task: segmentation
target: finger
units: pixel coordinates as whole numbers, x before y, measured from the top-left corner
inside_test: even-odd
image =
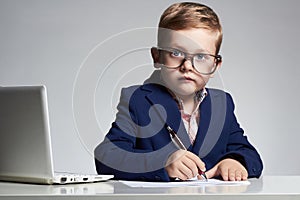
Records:
[[[193,174],[192,170],[190,168],[187,163],[189,163],[190,162],[188,158],[184,157],[178,162],[174,163],[175,172],[176,174],[174,175],[182,180],[184,180],[194,177]]]
[[[201,177],[198,173],[197,178],[199,180],[203,180],[202,175]]]
[[[193,159],[199,159],[199,158],[190,152],[186,152],[186,153],[182,158],[181,156],[180,162],[184,165],[189,169],[189,171],[183,170],[181,171],[184,173],[190,178],[194,178],[198,173],[198,168],[195,160]]]
[[[194,178],[198,173],[198,169],[196,165],[193,161],[188,158],[184,158],[183,160],[182,158],[182,165],[183,165],[181,169],[184,174],[189,178],[187,179]]]
[[[178,163],[182,162],[182,159],[186,157],[186,155],[184,155],[188,152],[185,150],[177,150],[177,151],[170,155],[166,163],[166,166],[169,166]]]
[[[184,168],[185,168],[182,163],[178,163],[180,164],[177,164],[177,166],[174,166],[173,169],[169,169],[168,172],[169,177],[178,178],[182,180],[186,180],[188,178],[187,176]]]
[[[241,181],[242,179],[242,171],[237,170],[235,173],[235,180],[237,181]]]
[[[186,167],[183,167],[179,169],[179,173],[178,176],[179,174],[178,178],[182,179],[180,180],[185,180],[189,179],[194,178],[194,177],[190,169]]]
[[[242,170],[241,174],[242,172],[241,179],[243,180],[247,180],[248,176],[248,172],[243,170]]]
[[[232,169],[229,169],[228,172],[228,179],[231,181],[235,181],[236,179],[236,170]]]
[[[180,180],[187,180],[188,179],[184,173],[179,172],[177,176]]]
[[[177,170],[173,172],[173,176],[171,177],[177,178],[181,180],[186,180],[187,178],[184,173],[183,173],[179,170],[177,168]]]
[[[220,175],[219,171],[218,170],[218,166],[217,165],[215,166],[206,172],[205,173],[208,179],[209,178],[215,177]]]
[[[186,159],[183,159],[183,164],[188,168],[189,168],[192,174],[191,173],[192,178],[196,176],[197,176],[199,169],[198,171],[198,167],[194,160],[191,160],[191,159],[187,157]]]
[[[220,171],[221,169],[220,174],[222,177],[224,181],[228,181],[229,179],[229,169],[227,168],[221,168]]]
[[[204,172],[206,171],[205,164],[198,156],[193,153],[189,152],[187,152],[186,156],[192,160],[193,160],[193,161],[200,170]]]

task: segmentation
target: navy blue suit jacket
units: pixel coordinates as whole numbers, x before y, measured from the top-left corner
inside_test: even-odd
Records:
[[[240,127],[234,113],[234,104],[230,95],[220,90],[212,89],[207,89],[208,94],[200,105],[200,116],[199,127],[195,142],[191,146],[188,136],[181,119],[181,115],[176,102],[172,96],[164,86],[151,83],[140,86],[134,86],[122,89],[117,116],[103,142],[98,145],[95,150],[95,159],[96,169],[99,174],[113,174],[115,179],[134,180],[165,181],[171,181],[164,168],[168,157],[178,149],[171,139],[166,126],[169,126],[176,131],[178,135],[188,150],[199,156],[209,170],[221,160],[225,158],[232,158],[237,160],[243,164],[246,168],[250,177],[260,177],[263,167],[261,159],[257,151],[249,142],[243,131]]]

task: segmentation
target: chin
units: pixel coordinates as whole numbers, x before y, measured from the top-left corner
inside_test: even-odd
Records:
[[[195,93],[195,89],[191,88],[174,88],[170,89],[177,95],[182,96],[187,96],[194,95]]]

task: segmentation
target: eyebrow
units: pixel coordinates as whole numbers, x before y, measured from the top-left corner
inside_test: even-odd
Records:
[[[183,47],[180,45],[176,43],[172,44],[170,45],[172,45],[171,48],[177,49],[186,53],[196,54],[201,53],[209,53],[209,52],[201,48],[196,50],[195,52],[190,52],[184,47]]]

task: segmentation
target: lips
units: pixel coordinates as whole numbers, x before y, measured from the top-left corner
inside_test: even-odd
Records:
[[[185,75],[182,79],[184,80],[193,81],[195,80],[190,77],[186,76]]]

